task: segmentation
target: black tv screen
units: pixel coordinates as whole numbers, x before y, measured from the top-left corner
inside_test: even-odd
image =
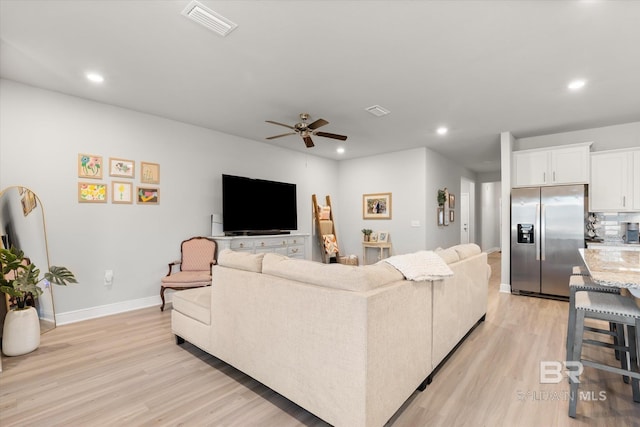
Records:
[[[296,185],[292,184],[223,174],[222,179],[223,211],[223,230],[226,235],[261,234],[275,234],[297,229],[297,208]]]

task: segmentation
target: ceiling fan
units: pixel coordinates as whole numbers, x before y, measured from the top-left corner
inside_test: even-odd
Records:
[[[286,136],[298,134],[301,136],[307,148],[315,147],[310,135],[313,135],[345,141],[347,136],[324,132],[318,131],[317,129],[328,124],[329,122],[323,119],[318,119],[313,122],[308,124],[309,114],[307,113],[300,113],[300,122],[292,126],[273,121],[267,120],[266,122],[286,127],[293,130],[293,132],[267,137],[266,139],[270,140]]]

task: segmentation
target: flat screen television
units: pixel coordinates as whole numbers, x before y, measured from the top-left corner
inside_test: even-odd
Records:
[[[296,185],[293,184],[222,174],[223,216],[223,230],[226,235],[249,235],[272,234],[284,234],[297,229],[297,206]]]

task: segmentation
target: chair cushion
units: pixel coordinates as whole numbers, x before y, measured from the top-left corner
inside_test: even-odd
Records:
[[[208,271],[181,271],[162,278],[162,285],[175,286],[185,285],[185,287],[204,286],[211,284],[211,276]]]
[[[226,267],[238,269],[251,272],[262,273],[262,264],[264,253],[257,253],[255,254],[247,252],[233,251],[229,249],[225,249],[219,253],[218,265]]]
[[[607,314],[619,315],[627,317],[640,318],[640,307],[636,306],[635,302],[630,298],[624,296],[599,292],[580,291],[576,293],[575,302],[576,309],[591,312]]]
[[[184,291],[178,292],[173,295],[172,304],[173,309],[206,325],[210,325],[211,298],[211,287],[200,287],[202,288],[189,289]]]

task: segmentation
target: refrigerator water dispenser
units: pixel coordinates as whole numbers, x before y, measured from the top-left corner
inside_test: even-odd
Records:
[[[533,224],[517,224],[517,243],[526,244],[534,244],[534,228]]]

